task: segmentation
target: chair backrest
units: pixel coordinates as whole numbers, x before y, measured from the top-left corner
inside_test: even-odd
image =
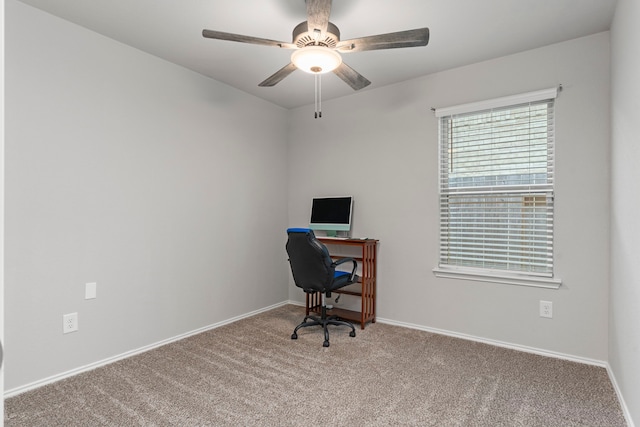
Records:
[[[294,280],[297,286],[308,292],[325,292],[329,289],[334,277],[335,267],[326,246],[316,239],[315,235],[312,230],[308,229],[293,228],[287,230],[288,238],[286,245],[286,250],[288,254]]]

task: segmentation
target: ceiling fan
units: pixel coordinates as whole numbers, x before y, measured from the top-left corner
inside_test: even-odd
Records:
[[[291,57],[291,62],[260,83],[260,87],[270,87],[275,85],[297,69],[316,75],[333,72],[356,91],[368,86],[371,82],[359,73],[342,61],[341,53],[386,49],[423,46],[427,45],[429,38],[429,28],[424,28],[370,36],[341,41],[339,28],[329,21],[332,4],[332,0],[306,0],[307,20],[297,25],[293,31],[293,39],[290,43],[249,36],[204,29],[203,36],[208,38],[255,44],[290,49],[294,50]]]

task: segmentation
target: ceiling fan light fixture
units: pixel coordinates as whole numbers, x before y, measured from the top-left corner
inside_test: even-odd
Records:
[[[313,46],[307,46],[293,52],[291,56],[291,61],[298,69],[311,74],[322,74],[330,72],[334,70],[342,64],[342,58],[340,54],[334,50],[323,46],[311,45]]]

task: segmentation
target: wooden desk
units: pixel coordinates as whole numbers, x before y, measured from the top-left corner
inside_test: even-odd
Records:
[[[377,267],[376,256],[378,240],[374,239],[336,239],[317,237],[326,246],[333,258],[338,259],[346,257],[354,258],[358,263],[360,280],[361,281],[331,292],[361,297],[361,310],[357,311],[335,308],[326,311],[330,315],[335,315],[346,320],[359,322],[363,330],[367,322],[375,323],[376,317],[376,299]],[[306,294],[306,315],[313,311],[318,313],[321,311],[322,293]],[[340,253],[340,246],[359,248],[359,256],[344,255]]]

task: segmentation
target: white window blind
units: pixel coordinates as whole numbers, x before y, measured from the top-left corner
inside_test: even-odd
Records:
[[[556,91],[552,90],[495,100],[494,107],[478,111],[467,111],[490,104],[479,103],[435,111],[440,118],[440,254],[439,267],[486,270],[553,278],[554,182],[554,102]],[[518,104],[508,105],[512,101],[524,101]]]

